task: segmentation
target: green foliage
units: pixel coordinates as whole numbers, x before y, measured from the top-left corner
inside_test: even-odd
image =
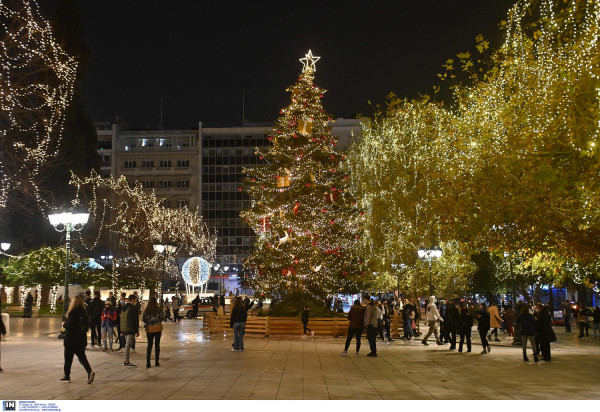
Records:
[[[273,310],[269,311],[268,315],[276,317],[292,317],[301,316],[305,305],[309,307],[310,311],[310,317],[334,317],[342,314],[336,314],[328,308],[326,308],[324,302],[317,299],[309,293],[292,292],[287,294],[281,301],[276,304]]]

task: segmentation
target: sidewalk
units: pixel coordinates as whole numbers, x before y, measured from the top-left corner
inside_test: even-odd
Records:
[[[138,368],[122,367],[123,354],[102,352],[88,347],[87,356],[96,373],[96,382],[87,386],[85,370],[74,360],[70,384],[59,383],[63,374],[63,349],[61,340],[56,339],[60,319],[46,318],[25,319],[11,317],[10,334],[1,345],[3,372],[0,376],[2,398],[18,400],[88,399],[599,399],[597,379],[600,362],[600,341],[592,338],[577,340],[576,333],[566,334],[563,328],[554,328],[559,340],[552,347],[552,362],[523,362],[520,348],[511,346],[504,340],[499,343],[493,342],[491,354],[481,355],[481,345],[474,342],[472,354],[447,350],[449,346],[422,346],[420,341],[406,342],[396,340],[388,344],[378,343],[378,358],[367,358],[368,345],[364,337],[359,357],[354,357],[354,346],[350,347],[348,358],[340,356],[345,338],[327,338],[303,339],[299,336],[265,338],[245,336],[245,352],[231,352],[232,335],[206,336],[201,329],[202,320],[185,320],[180,324],[166,323],[161,342],[161,367],[145,368],[146,340],[142,333],[137,343],[137,352],[132,354],[131,360]]]

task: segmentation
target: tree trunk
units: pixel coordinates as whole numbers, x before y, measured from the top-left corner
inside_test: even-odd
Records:
[[[49,303],[49,299],[50,287],[47,285],[42,285],[42,287],[40,291],[37,292],[40,293],[41,293],[41,305],[43,306],[48,304]]]

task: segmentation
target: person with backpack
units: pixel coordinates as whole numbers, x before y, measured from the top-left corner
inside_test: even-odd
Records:
[[[117,312],[113,305],[111,300],[107,300],[105,303],[105,307],[101,314],[102,339],[103,345],[103,352],[107,351],[109,348],[112,353],[113,337],[113,329],[116,323],[117,319]],[[109,343],[107,348],[107,338]]]
[[[130,351],[133,345],[135,337],[139,337],[139,314],[137,308],[137,299],[135,295],[130,295],[121,313],[120,325],[121,331],[125,338],[125,357],[123,366],[128,367],[137,367],[129,361],[130,355]]]
[[[463,349],[463,345],[466,339],[467,348],[467,352],[471,352],[471,335],[473,323],[473,318],[470,312],[468,305],[464,304],[460,310],[459,327],[460,339],[458,352],[462,353]]]
[[[155,366],[160,366],[159,360],[160,350],[160,341],[163,328],[162,321],[163,323],[164,318],[158,305],[156,297],[151,297],[143,314],[143,321],[147,336],[146,367],[147,368],[151,368],[151,356],[153,344],[154,342],[155,352]]]
[[[70,383],[70,373],[74,356],[75,354],[86,371],[88,375],[87,383],[90,384],[94,381],[95,373],[92,369],[87,359],[85,352],[85,348],[87,345],[87,332],[89,328],[90,321],[81,296],[77,295],[72,299],[67,312],[67,320],[62,323],[66,333],[64,340],[64,377],[59,380],[65,383]]]
[[[101,344],[102,328],[102,313],[104,304],[100,298],[100,291],[94,291],[94,298],[90,302],[87,307],[88,315],[90,319],[91,339],[91,347],[94,348],[96,341],[99,348],[103,345]]]

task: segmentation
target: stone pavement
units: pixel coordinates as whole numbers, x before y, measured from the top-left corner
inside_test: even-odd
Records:
[[[146,336],[140,336],[131,360],[138,368],[122,367],[123,354],[102,352],[88,347],[87,356],[96,374],[95,382],[87,386],[85,370],[74,360],[70,384],[61,383],[63,360],[62,340],[56,339],[60,318],[38,318],[26,319],[11,317],[10,334],[1,345],[3,371],[0,375],[0,398],[21,400],[94,399],[326,399],[599,399],[598,381],[600,362],[600,341],[592,338],[577,341],[575,333],[567,334],[560,328],[555,328],[559,341],[552,346],[552,362],[523,362],[520,348],[511,347],[504,338],[502,343],[493,345],[491,354],[480,355],[481,346],[475,343],[471,354],[447,350],[449,346],[423,346],[418,341],[407,343],[397,340],[388,344],[378,343],[379,357],[367,358],[368,346],[364,340],[359,357],[355,357],[352,346],[348,357],[340,357],[345,338],[321,337],[303,339],[299,336],[275,337],[270,338],[245,336],[245,352],[230,352],[232,337],[221,334],[208,337],[201,329],[202,320],[183,320],[181,324],[166,323],[161,342],[161,367],[145,368]]]

